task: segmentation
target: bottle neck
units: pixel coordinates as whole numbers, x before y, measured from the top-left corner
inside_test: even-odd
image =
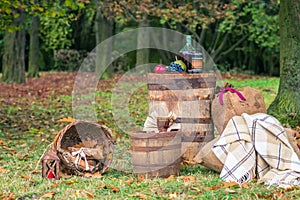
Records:
[[[186,38],[186,45],[192,46],[190,45],[192,45],[192,41],[191,38],[192,40],[191,35],[187,35]]]

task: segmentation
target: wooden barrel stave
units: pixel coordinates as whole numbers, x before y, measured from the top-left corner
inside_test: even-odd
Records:
[[[136,174],[144,176],[153,177],[155,176],[164,177],[167,175],[178,175],[180,170],[181,150],[181,138],[182,140],[181,132],[164,132],[156,134],[148,134],[144,132],[139,133],[131,134],[130,139],[132,158],[133,167]]]
[[[149,73],[148,78],[149,110],[149,114],[155,111],[159,117],[166,117],[171,111],[177,115],[177,117],[184,119],[181,123],[181,128],[183,139],[182,148],[183,158],[187,160],[191,160],[206,142],[213,139],[213,135],[214,127],[211,118],[211,101],[214,96],[216,81],[216,76],[212,73],[193,74],[177,73],[161,73],[157,74]]]

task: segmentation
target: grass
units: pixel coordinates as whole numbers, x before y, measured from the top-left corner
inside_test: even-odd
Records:
[[[126,171],[116,170],[117,166],[111,168],[100,177],[96,178],[87,178],[72,176],[55,181],[41,178],[41,166],[38,162],[40,157],[56,135],[67,123],[60,123],[56,121],[64,117],[72,116],[72,105],[70,96],[53,96],[49,102],[36,102],[32,105],[24,105],[18,108],[14,105],[0,106],[0,199],[15,199],[36,199],[43,198],[66,199],[280,199],[283,195],[284,199],[294,199],[300,196],[300,188],[292,188],[290,191],[266,186],[254,180],[246,185],[242,186],[235,185],[231,186],[224,184],[217,173],[201,165],[190,165],[186,164],[181,166],[181,173],[178,177],[146,179],[138,178],[130,168]],[[127,151],[129,144],[128,137],[124,135],[122,127],[127,125],[114,122],[110,90],[96,92],[96,98],[93,104],[98,114],[99,121],[110,127],[117,139],[117,144],[120,152]],[[278,78],[260,78],[258,79],[231,79],[223,80],[234,84],[236,88],[249,86],[259,89],[262,93],[268,106],[276,95],[279,82]],[[135,123],[141,127],[147,114],[147,90],[142,88],[130,95],[128,113],[124,113],[125,119],[129,115]],[[127,162],[125,152],[124,156],[120,153],[116,158],[120,163]]]

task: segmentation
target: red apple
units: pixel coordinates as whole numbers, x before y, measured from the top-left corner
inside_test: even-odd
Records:
[[[158,64],[159,65],[156,65],[153,71],[155,72],[153,73],[159,73],[163,72],[168,68],[166,66]]]

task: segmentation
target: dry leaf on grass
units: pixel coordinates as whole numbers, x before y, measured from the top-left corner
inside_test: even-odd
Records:
[[[29,175],[25,175],[21,174],[20,176],[25,179],[29,180],[31,177]]]
[[[10,171],[2,167],[0,167],[0,174],[4,174],[9,172]]]
[[[119,188],[114,186],[110,186],[110,189],[114,192],[119,192]]]
[[[65,182],[65,184],[70,185],[71,185],[78,182],[78,180],[74,179],[70,180],[69,180]]]
[[[126,185],[131,185],[134,181],[135,180],[131,179],[124,182]]]
[[[145,177],[143,176],[138,176],[138,178],[137,178],[139,182],[140,182],[145,180]]]
[[[68,118],[63,118],[58,120],[57,122],[67,122],[71,123],[75,121],[76,120],[70,117],[66,117]]]
[[[42,172],[39,170],[34,170],[30,173],[35,174],[40,174]]]
[[[86,172],[84,175],[84,177],[90,177],[97,178],[101,178],[102,176],[103,175],[99,172],[92,173]]]
[[[235,181],[232,181],[228,182],[222,182],[223,186],[226,188],[233,187],[234,186],[238,186],[238,183],[234,182]]]
[[[168,177],[164,179],[166,180],[171,180],[175,178],[175,175],[171,175]]]
[[[50,192],[46,193],[39,198],[46,199],[44,198],[49,198],[53,199],[56,193],[54,192]]]
[[[51,188],[55,188],[59,186],[59,184],[58,183],[54,183],[54,184],[49,187]]]
[[[222,187],[220,186],[222,185],[215,185],[215,186],[202,188],[206,191],[215,190],[216,190]]]
[[[87,197],[89,199],[94,199],[95,198],[93,194],[91,192],[87,191],[84,190],[84,191],[77,190],[75,193],[76,197],[78,198],[82,198]]]
[[[195,177],[193,176],[184,176],[183,179],[184,182],[194,182],[195,181]]]
[[[242,188],[249,188],[248,183],[245,182],[245,183],[240,184],[239,186]]]
[[[108,187],[104,184],[102,184],[98,186],[97,189],[106,189]]]
[[[7,150],[12,152],[16,152],[16,150],[5,145],[2,145],[2,149],[3,148]]]
[[[15,194],[11,192],[7,194],[3,194],[1,195],[0,193],[0,198],[3,200],[15,200],[16,199],[14,195]]]
[[[273,194],[273,199],[280,199],[284,198],[285,194],[282,192],[276,192],[274,193]]]

